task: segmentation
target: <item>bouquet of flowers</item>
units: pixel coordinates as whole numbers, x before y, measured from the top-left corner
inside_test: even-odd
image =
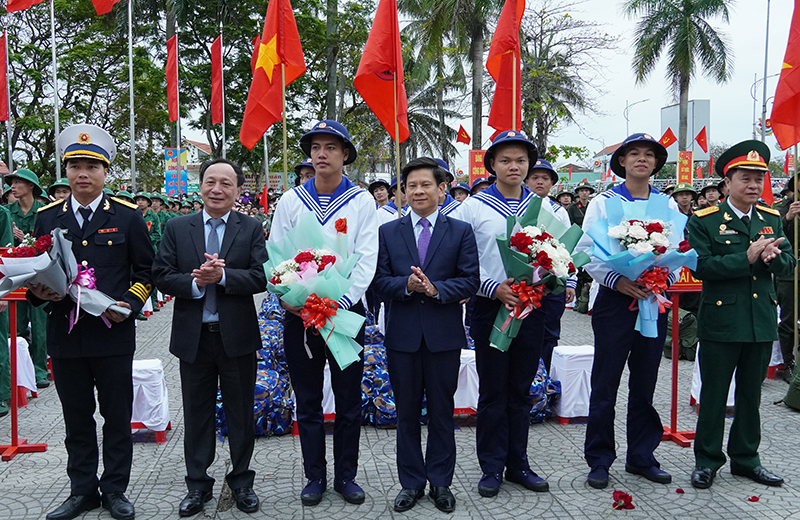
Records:
[[[37,285],[43,282],[46,286],[51,287],[62,295],[66,295],[66,286],[60,283],[63,273],[57,261],[50,256],[49,252],[52,247],[52,236],[48,235],[35,240],[30,234],[26,234],[19,246],[11,247],[0,253],[0,294],[1,298],[29,283]]]
[[[511,216],[507,218],[507,234],[496,238],[507,277],[515,279],[511,288],[524,304],[510,312],[503,306],[498,312],[490,338],[490,344],[502,351],[507,351],[512,340],[517,336],[522,320],[535,309],[541,307],[540,301],[546,291],[557,295],[565,290],[567,277],[576,272],[577,268],[588,263],[589,257],[584,253],[572,253],[583,233],[577,224],[568,228],[542,207],[542,198],[534,197],[522,217]]]
[[[631,310],[638,306],[638,313],[635,329],[646,337],[657,338],[657,322],[659,313],[665,312],[672,305],[665,295],[669,273],[683,267],[696,268],[697,253],[681,240],[688,217],[680,212],[670,208],[668,197],[653,196],[647,200],[625,201],[618,197],[605,199],[606,219],[597,221],[586,233],[593,241],[592,254],[603,262],[612,270],[631,280],[638,281],[653,291],[653,295],[644,300],[633,300]]]
[[[263,265],[268,278],[268,291],[280,295],[281,300],[292,307],[303,307],[301,317],[306,328],[313,328],[324,337],[327,345],[342,370],[359,359],[362,348],[354,339],[364,322],[364,318],[356,313],[338,308],[338,301],[353,284],[347,279],[360,256],[347,254],[347,226],[345,218],[336,222],[336,237],[329,237],[312,212],[301,215],[297,225],[280,240],[275,243],[268,242],[269,261]]]

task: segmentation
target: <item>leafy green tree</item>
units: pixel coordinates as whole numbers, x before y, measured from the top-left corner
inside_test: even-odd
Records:
[[[678,143],[680,150],[685,150],[687,145],[687,112],[690,84],[698,71],[698,62],[704,75],[717,83],[725,83],[732,75],[733,56],[724,36],[711,26],[708,20],[719,17],[725,22],[729,22],[729,7],[733,0],[626,0],[622,9],[625,14],[632,17],[640,17],[635,34],[633,65],[636,81],[642,84],[656,67],[662,53],[666,49],[667,63],[666,76],[672,91],[679,100],[680,107]]]

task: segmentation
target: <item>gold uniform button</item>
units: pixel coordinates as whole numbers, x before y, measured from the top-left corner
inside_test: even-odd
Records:
[[[108,244],[110,247],[113,243],[113,241],[109,240],[108,243]]]
[[[753,298],[757,299],[758,297],[757,293],[754,293],[753,296]]]
[[[87,240],[83,240],[82,243],[83,246],[88,246],[88,242]]]
[[[722,304],[722,302],[718,300],[716,303],[717,306],[721,306]]]
[[[756,281],[757,279],[757,277],[755,276],[753,276],[753,280]]]
[[[726,240],[726,245],[730,245],[731,244],[730,240]]]
[[[80,263],[84,266],[88,266],[88,261],[84,260]]]

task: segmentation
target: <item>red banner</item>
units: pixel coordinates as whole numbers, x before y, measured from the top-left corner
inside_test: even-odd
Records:
[[[693,157],[693,152],[689,151],[678,151],[677,174],[677,183],[692,183]]]
[[[177,121],[179,117],[178,94],[178,77],[177,54],[177,34],[167,41],[167,50],[168,54],[166,68],[166,75],[169,119],[172,122]]]
[[[3,30],[3,34],[0,38],[0,121],[8,121],[8,108],[7,85],[6,51],[6,32]]]
[[[222,67],[222,51],[221,36],[217,36],[211,47],[211,61],[212,65],[211,86],[211,110],[212,124],[219,124],[223,122],[223,100]]]
[[[471,187],[475,179],[488,176],[484,164],[484,158],[485,150],[469,150],[469,183]]]

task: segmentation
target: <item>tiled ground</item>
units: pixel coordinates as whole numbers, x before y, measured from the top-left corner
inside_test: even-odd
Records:
[[[617,518],[800,518],[800,471],[797,460],[800,415],[784,406],[772,404],[782,398],[788,385],[778,379],[764,382],[762,403],[763,437],[761,451],[764,465],[787,479],[783,488],[769,488],[729,474],[728,467],[723,467],[711,491],[696,491],[688,483],[693,463],[692,450],[665,441],[656,452],[663,468],[674,475],[673,485],[659,485],[625,473],[621,461],[612,468],[612,483],[607,490],[593,490],[585,484],[587,469],[582,454],[585,427],[582,423],[563,426],[553,422],[531,426],[529,452],[533,468],[550,480],[551,492],[542,494],[531,493],[514,484],[505,483],[496,499],[480,498],[475,487],[480,474],[475,454],[474,418],[459,418],[457,437],[458,457],[453,490],[457,498],[457,510],[448,518],[501,520],[523,518],[608,518],[614,488],[631,493],[636,509],[611,513]],[[304,482],[298,439],[288,436],[258,439],[252,466],[257,472],[255,488],[262,501],[261,512],[249,516],[236,509],[221,484],[229,462],[227,447],[220,443],[211,473],[218,479],[215,499],[206,505],[204,517],[224,519],[253,518],[353,519],[358,518],[446,518],[425,498],[411,511],[400,515],[390,508],[399,487],[395,469],[395,431],[366,427],[362,430],[359,481],[368,493],[365,505],[349,505],[330,490],[317,508],[302,508],[298,494]],[[166,444],[157,445],[151,432],[137,434],[129,498],[135,503],[138,519],[177,518],[178,503],[185,495],[182,436],[182,412],[177,361],[167,352],[172,305],[168,306],[139,327],[137,359],[161,358],[164,364],[173,424]],[[39,519],[65,499],[69,491],[60,407],[54,387],[43,390],[20,414],[20,434],[33,443],[47,442],[47,452],[19,455],[10,462],[0,462],[0,519]],[[682,360],[679,370],[679,430],[694,429],[695,415],[688,403],[693,364]],[[590,318],[568,310],[564,315],[562,344],[592,344]],[[664,422],[669,419],[670,363],[664,359],[655,400]],[[624,415],[627,389],[625,376],[617,409],[617,433],[625,435]],[[0,418],[0,443],[9,443],[10,417]],[[110,519],[108,512],[98,509],[83,517]],[[625,438],[618,438],[619,452],[624,458]],[[748,496],[760,496],[759,502],[748,502]]]

